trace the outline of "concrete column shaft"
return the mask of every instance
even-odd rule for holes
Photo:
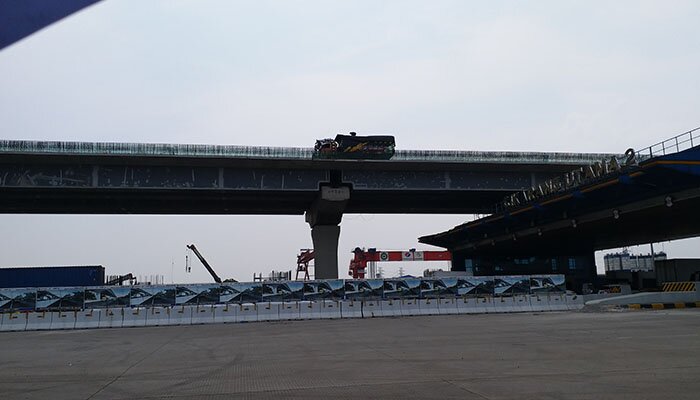
[[[314,250],[314,257],[315,279],[338,279],[338,244],[340,232],[340,225],[317,225],[311,228],[311,232]]]

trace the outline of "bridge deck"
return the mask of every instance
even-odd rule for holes
[[[209,158],[311,160],[313,153],[312,148],[286,147],[270,147],[223,145],[183,144],[87,142],[0,140],[0,154],[63,155],[106,156],[127,156]],[[374,162],[427,162],[450,163],[537,164],[544,163],[574,165],[588,164],[611,156],[611,154],[593,153],[527,152],[436,150],[398,150],[392,160],[370,160]]]

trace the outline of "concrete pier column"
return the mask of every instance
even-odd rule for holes
[[[350,189],[346,186],[334,187],[322,186],[318,196],[305,214],[306,222],[310,225],[315,257],[314,266],[314,279],[338,279],[338,243],[340,232],[340,224],[344,210],[350,197]]]
[[[314,265],[315,271],[314,275],[315,279],[338,279],[338,244],[340,232],[340,225],[317,225],[311,228],[311,232],[315,256]]]

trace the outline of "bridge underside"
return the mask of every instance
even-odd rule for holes
[[[700,236],[700,147],[675,154],[648,160],[620,175],[612,176],[575,189],[456,227],[452,230],[421,238],[421,242],[447,248],[454,253],[453,266],[458,269],[477,268],[485,274],[501,271],[507,274],[537,269],[537,273],[566,273],[575,283],[592,282],[596,274],[593,252],[598,250]]]
[[[318,195],[318,191],[255,191],[239,190],[233,191],[166,189],[98,189],[0,188],[0,213],[101,214],[220,214],[303,215]],[[407,191],[398,192],[376,191],[353,191],[343,213],[372,213],[395,214],[423,213],[428,214],[465,214],[485,212],[487,205],[493,204],[511,192],[502,190],[482,191]]]

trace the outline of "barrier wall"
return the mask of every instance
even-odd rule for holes
[[[76,317],[77,311],[60,311],[58,312],[52,312],[51,319],[51,323],[49,329],[53,330],[68,329],[75,329],[76,321]]]
[[[2,325],[0,325],[0,331],[25,331],[27,324],[27,312],[16,312],[14,313],[4,313],[3,316]]]
[[[335,280],[267,282],[243,282],[216,284],[153,285],[49,288],[24,288],[0,289],[0,312],[29,311],[76,311],[88,309],[140,308],[183,306],[204,306],[218,304],[272,303],[300,301],[345,300],[361,300],[365,301],[386,300],[480,297],[507,297],[531,294],[565,294],[564,275],[536,275],[538,276],[456,277],[438,279],[428,278],[406,278],[351,280]],[[133,324],[130,318],[126,323]]]
[[[122,327],[124,308],[118,308],[116,309],[108,309],[102,310],[98,324],[98,328],[118,328]]]
[[[339,319],[342,317],[341,312],[340,302],[333,300],[322,300],[320,318],[325,319]]]
[[[104,310],[96,309],[90,309],[76,312],[76,316],[75,329],[89,329],[98,328],[101,314]]]
[[[341,314],[341,318],[363,318],[362,309],[362,302],[353,300],[346,300],[340,302]]]
[[[37,311],[33,312],[26,312],[27,319],[26,330],[49,330],[51,326],[52,313],[48,311]]]
[[[362,302],[362,314],[363,318],[368,318],[381,317],[382,315],[381,305],[382,301],[380,300],[369,300]]]

